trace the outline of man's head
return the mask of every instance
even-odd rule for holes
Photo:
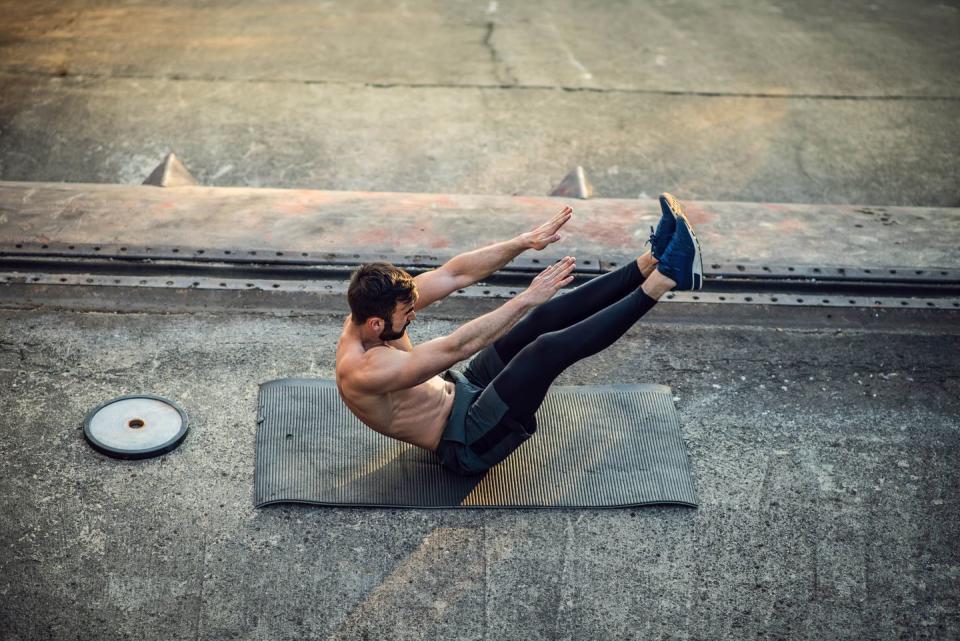
[[[372,329],[382,327],[377,336],[382,340],[387,341],[401,338],[414,315],[413,310],[418,294],[413,278],[407,272],[388,263],[378,262],[363,265],[352,275],[348,291],[348,299],[353,323],[357,325],[369,324]],[[395,324],[401,326],[399,330],[395,329]]]

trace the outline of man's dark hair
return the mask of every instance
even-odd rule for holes
[[[391,315],[397,303],[409,303],[414,301],[415,284],[412,276],[405,271],[388,263],[377,262],[362,265],[352,274],[348,292],[348,299],[353,322],[360,325],[372,317],[378,317],[390,322]]]

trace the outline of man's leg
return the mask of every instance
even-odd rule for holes
[[[474,384],[485,388],[503,369],[505,365],[525,347],[541,335],[566,328],[585,319],[636,290],[653,271],[667,250],[675,232],[677,219],[683,215],[680,205],[672,195],[664,193],[660,197],[661,217],[655,230],[651,227],[650,245],[651,250],[615,271],[593,279],[587,283],[556,297],[532,312],[504,336],[482,350],[470,362],[463,374]]]
[[[661,296],[674,287],[676,283],[659,272],[654,272],[640,287],[613,304],[595,313],[591,316],[562,330],[545,333],[523,348],[490,383],[508,408],[507,414],[520,422],[529,421],[543,402],[549,387],[560,373],[574,363],[603,350],[618,339],[654,306]]]
[[[676,229],[655,270],[640,286],[616,302],[563,329],[543,334],[521,349],[484,389],[468,411],[466,418],[468,437],[462,452],[470,461],[470,469],[481,471],[499,463],[536,431],[535,413],[545,398],[549,387],[560,373],[575,362],[600,351],[613,343],[654,306],[661,296],[672,289],[693,290],[702,288],[702,260],[699,243],[685,216],[677,207]]]
[[[552,299],[535,309],[511,329],[506,335],[495,341],[494,346],[502,360],[507,363],[526,346],[542,334],[566,328],[587,318],[636,290],[653,271],[657,263],[648,251],[642,256],[614,271],[593,279]]]
[[[535,415],[555,378],[571,364],[609,346],[652,307],[663,293],[673,287],[674,282],[659,273],[653,273],[639,288],[589,317],[564,329],[541,335],[519,352],[479,395],[467,414],[465,429],[468,439],[458,453],[464,462],[464,469],[482,471],[500,462],[534,434],[537,428]]]
[[[574,363],[606,348],[621,336],[640,318],[653,307],[662,295],[676,287],[683,290],[693,290],[702,288],[702,259],[698,240],[682,211],[678,211],[675,233],[654,272],[643,283],[641,287],[613,304],[585,319],[562,330],[543,334],[521,350],[483,392],[476,404],[482,404],[485,395],[495,393],[506,407],[505,412],[517,422],[531,421],[544,398],[550,385],[561,372]]]
[[[535,309],[512,328],[509,332],[479,353],[466,369],[465,374],[472,383],[485,388],[519,352],[543,334],[564,329],[578,323],[635,291],[655,269],[657,262],[649,252],[613,271],[595,278],[554,298]]]

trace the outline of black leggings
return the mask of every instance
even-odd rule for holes
[[[657,302],[639,289],[644,279],[635,260],[620,268],[593,279],[540,305],[491,346],[506,366],[491,382],[499,396],[509,406],[508,415],[527,423],[541,405],[551,384],[561,372],[574,363],[606,348],[620,337]]]

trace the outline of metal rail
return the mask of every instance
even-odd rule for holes
[[[259,289],[275,291],[319,291],[343,293],[351,271],[364,262],[387,261],[402,267],[415,274],[438,267],[451,257],[442,255],[398,255],[367,253],[292,252],[274,249],[189,248],[164,246],[92,245],[23,242],[0,246],[0,283],[217,289]],[[937,309],[960,309],[960,269],[906,267],[858,268],[795,265],[729,264],[714,263],[706,266],[704,291],[670,294],[665,299],[679,302],[742,303],[760,305],[887,307]],[[554,261],[550,258],[520,257],[479,285],[459,291],[460,296],[509,297],[526,287],[532,275]],[[582,283],[629,261],[632,257],[580,257],[574,283]]]
[[[24,242],[0,244],[0,258],[17,257],[60,258],[107,258],[118,261],[170,260],[179,261],[283,265],[352,266],[367,262],[385,261],[406,267],[435,268],[453,256],[440,253],[398,254],[351,252],[310,252],[281,250],[274,248],[201,248],[153,245],[145,246],[110,244],[77,244]],[[711,279],[742,277],[760,277],[776,279],[806,278],[915,283],[928,282],[960,282],[960,269],[937,267],[901,267],[855,268],[838,266],[784,265],[739,262],[735,263],[713,263],[705,265],[705,276]],[[599,273],[613,269],[634,258],[630,256],[579,257],[578,272]],[[511,262],[508,268],[519,271],[540,270],[561,256],[537,258],[522,256]]]
[[[129,287],[227,291],[252,290],[344,295],[348,285],[344,279],[332,280],[253,279],[217,278],[176,275],[135,276],[125,275],[42,273],[0,272],[0,284],[20,284],[46,286]],[[784,292],[670,292],[662,301],[684,303],[734,304],[805,307],[887,308],[960,311],[960,302],[957,298],[873,296],[816,293],[816,295]],[[479,284],[454,292],[453,297],[506,299],[516,295],[523,288],[486,284]]]

